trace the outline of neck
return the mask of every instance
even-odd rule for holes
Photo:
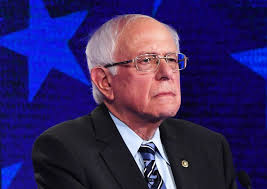
[[[164,120],[159,120],[146,118],[136,115],[133,113],[128,113],[130,112],[124,113],[127,111],[119,111],[121,112],[115,111],[117,110],[107,104],[106,105],[110,112],[120,120],[123,122],[131,129],[140,137],[144,140],[150,140],[154,135],[156,131],[162,122]]]
[[[151,125],[147,124],[146,125],[128,124],[126,123],[134,132],[144,140],[150,140],[154,135],[160,124],[154,125],[156,124]]]

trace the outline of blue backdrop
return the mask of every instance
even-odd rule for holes
[[[137,0],[133,1],[113,0],[35,0],[0,0],[0,87],[1,171],[1,181],[2,189],[32,189],[37,187],[34,181],[31,160],[31,148],[36,137],[46,129],[57,123],[89,113],[96,105],[92,99],[90,78],[87,67],[84,52],[88,37],[96,28],[115,15],[129,13],[140,13],[150,15],[163,22],[173,26],[177,31],[181,39],[181,52],[185,53],[190,59],[188,67],[181,74],[182,105],[176,117],[195,122],[225,135],[231,146],[236,170],[246,170],[252,178],[252,187],[258,189],[267,189],[267,183],[267,43],[267,0],[261,0]]]

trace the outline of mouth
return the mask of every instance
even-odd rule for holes
[[[156,93],[155,97],[159,97],[170,96],[177,96],[172,92],[161,92],[157,94]]]

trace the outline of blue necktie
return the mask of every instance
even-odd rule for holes
[[[155,162],[155,154],[156,148],[154,143],[153,142],[149,142],[151,143],[144,144],[143,143],[139,149],[139,151],[144,161],[145,168],[144,169],[144,176],[148,184],[148,188],[151,189],[166,189],[166,187],[160,175]]]

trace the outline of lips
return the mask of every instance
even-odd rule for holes
[[[157,93],[155,96],[155,97],[168,96],[174,96],[176,95],[172,92],[159,92],[161,93]]]

